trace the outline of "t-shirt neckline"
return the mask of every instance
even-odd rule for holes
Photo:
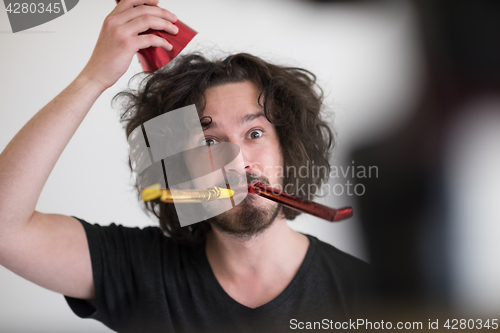
[[[304,234],[310,241],[305,257],[299,268],[299,269],[291,281],[283,291],[276,297],[270,301],[256,308],[250,308],[240,303],[231,297],[223,288],[215,276],[207,257],[205,249],[205,243],[202,243],[201,250],[201,262],[204,267],[202,268],[209,272],[207,284],[211,289],[215,291],[219,301],[223,302],[226,304],[230,304],[234,312],[235,308],[241,311],[257,314],[261,312],[268,312],[278,307],[286,301],[294,292],[303,276],[308,270],[317,247],[316,238],[310,235]]]

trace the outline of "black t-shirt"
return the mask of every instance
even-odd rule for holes
[[[255,309],[244,306],[230,297],[219,284],[206,257],[204,244],[193,246],[180,245],[164,235],[158,227],[130,228],[113,224],[106,227],[90,224],[80,219],[87,236],[91,257],[96,297],[92,302],[66,297],[71,309],[80,317],[97,319],[110,328],[119,332],[274,332],[287,332],[314,322],[319,322],[324,325],[361,317],[360,309],[367,294],[370,271],[369,265],[309,235],[310,244],[303,262],[296,275],[282,293],[271,301]]]

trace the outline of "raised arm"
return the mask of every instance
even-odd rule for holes
[[[174,24],[176,17],[166,10],[156,7],[158,0],[122,0],[105,20],[95,48],[90,60],[78,77],[62,92],[36,114],[17,134],[0,155],[0,264],[17,274],[41,286],[66,295],[79,298],[90,299],[94,297],[94,288],[90,258],[85,233],[80,223],[75,219],[68,216],[52,214],[45,214],[35,211],[36,204],[43,188],[60,155],[94,103],[101,93],[116,82],[128,68],[134,54],[140,49],[154,46],[171,50],[171,45],[162,37],[138,34],[149,29],[164,30],[172,34],[178,33]]]

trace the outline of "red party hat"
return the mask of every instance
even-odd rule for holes
[[[151,47],[144,49],[138,50],[138,57],[144,71],[147,72],[153,72],[166,65],[178,55],[195,36],[198,33],[182,22],[178,20],[175,24],[179,30],[176,35],[172,35],[164,31],[150,29],[140,34],[154,34],[167,40],[173,47],[171,51],[166,51],[165,49],[158,47]],[[116,0],[117,4],[120,0]]]

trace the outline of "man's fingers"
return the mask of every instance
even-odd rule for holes
[[[168,51],[172,51],[172,45],[166,40],[165,39],[155,35],[151,34],[144,34],[146,35],[141,35],[137,37],[136,36],[137,46],[140,49],[142,49],[150,47],[160,47]]]
[[[123,26],[123,30],[125,34],[129,35],[134,36],[149,29],[159,30],[163,30],[169,33],[174,35],[178,33],[178,28],[171,22],[155,16],[151,15],[143,15],[131,21]]]
[[[159,2],[159,0],[120,0],[116,7],[113,11],[114,14],[117,14],[123,12],[128,9],[138,6],[142,5],[157,6]]]
[[[114,21],[114,24],[119,25],[124,24],[144,15],[152,15],[175,23],[177,21],[177,17],[169,11],[159,7],[155,6],[140,5],[136,7],[128,9],[125,11],[113,17]]]

